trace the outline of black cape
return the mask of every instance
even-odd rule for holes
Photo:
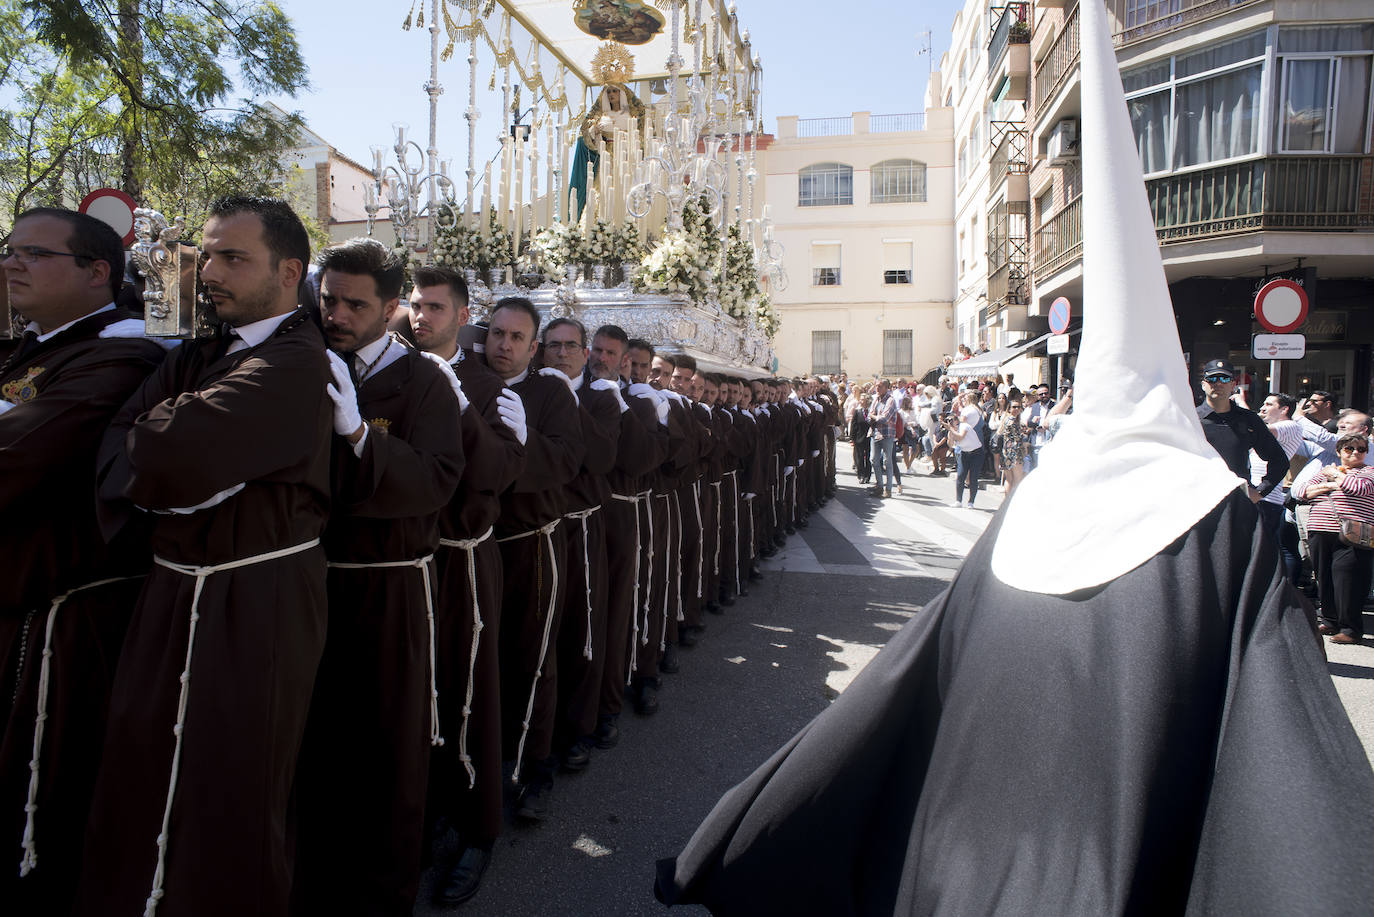
[[[656,893],[666,903],[702,902],[718,915],[813,914],[1363,914],[1374,899],[1374,774],[1331,682],[1310,612],[1282,578],[1273,542],[1257,526],[1255,508],[1237,491],[1163,552],[1110,584],[1064,598],[1017,591],[988,572],[1000,516],[980,540],[950,586],[902,629],[835,702],[745,781],[726,793],[677,858],[660,861]]]

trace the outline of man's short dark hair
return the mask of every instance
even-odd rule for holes
[[[628,340],[627,347],[627,352],[630,350],[640,350],[645,351],[649,354],[651,359],[655,356],[655,350],[652,344],[645,339],[639,338],[633,338]]]
[[[675,367],[686,369],[695,374],[697,370],[697,364],[696,359],[686,354],[680,354],[675,356],[671,359]]]
[[[1293,396],[1286,393],[1278,392],[1274,392],[1270,394],[1276,401],[1280,407],[1284,409],[1289,417],[1292,418],[1296,404],[1296,400]]]
[[[1334,411],[1335,404],[1332,396],[1330,392],[1325,390],[1314,390],[1307,395],[1309,401],[1314,398],[1319,398],[1324,402],[1332,406]]]
[[[654,358],[662,360],[671,366],[676,367],[680,356],[664,352],[658,352],[653,354]]]
[[[111,226],[101,220],[79,212],[58,208],[41,207],[26,210],[16,218],[15,223],[31,217],[47,217],[63,221],[70,227],[66,245],[77,258],[78,264],[85,262],[104,261],[109,267],[109,283],[112,299],[117,298],[123,284],[125,269],[125,252],[121,238]]]
[[[273,198],[238,195],[219,198],[211,204],[209,216],[223,218],[243,213],[255,214],[262,224],[264,241],[272,255],[274,268],[283,259],[295,259],[301,261],[303,281],[306,268],[310,261],[310,240],[303,224],[297,215],[285,201]]]
[[[357,275],[367,275],[373,278],[377,295],[384,303],[397,298],[400,294],[405,278],[405,263],[396,252],[375,239],[364,237],[357,237],[329,247],[321,251],[316,260],[321,275],[328,271]]]
[[[618,341],[627,352],[630,348],[630,340],[626,332],[619,326],[612,324],[606,324],[597,328],[592,339],[603,337]]]
[[[562,317],[551,320],[544,329],[542,337],[547,342],[547,337],[550,332],[559,327],[570,326],[576,329],[579,339],[579,346],[585,349],[587,346],[587,334],[585,326],[579,321],[568,317]]]
[[[447,285],[449,287],[454,299],[455,305],[461,308],[469,305],[469,290],[465,279],[461,273],[451,269],[435,266],[418,266],[413,269],[411,277],[413,287],[417,288]]]
[[[530,300],[524,297],[512,296],[499,299],[491,310],[489,321],[494,318],[497,312],[507,309],[520,310],[530,318],[533,328],[533,337],[539,337],[541,318],[539,311]]]

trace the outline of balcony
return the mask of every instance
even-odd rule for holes
[[[1108,12],[1114,45],[1119,48],[1135,42],[1159,36],[1224,14],[1241,7],[1268,1],[1264,0],[1108,0]]]
[[[1080,55],[1079,11],[1076,5],[1065,21],[1049,52],[1036,68],[1034,79],[1035,110],[1037,119],[1043,115],[1063,85],[1069,80],[1078,64]]]
[[[1028,45],[1030,39],[1028,2],[1012,2],[1001,8],[994,7],[990,12],[994,14],[1001,13],[992,29],[988,47],[988,71],[993,73],[1001,62],[1001,57],[1010,44]]]
[[[1053,275],[1082,256],[1083,233],[1082,228],[1082,200],[1081,195],[1053,216],[1036,232],[1034,252],[1034,275],[1038,282]]]
[[[1029,204],[1024,202],[1003,202],[988,213],[988,307],[990,316],[1003,307],[1010,305],[1024,305],[1028,298],[1028,248]]]
[[[1002,195],[1008,201],[1029,202],[1028,182],[1029,160],[1027,152],[1028,134],[1019,121],[995,121],[990,123],[990,137],[994,146],[989,168],[989,199]]]
[[[1285,156],[1259,159],[1150,180],[1146,186],[1160,242],[1179,242],[1270,229],[1329,231],[1374,230],[1374,156]]]

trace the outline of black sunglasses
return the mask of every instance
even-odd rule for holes
[[[1211,374],[1205,377],[1206,381],[1213,383],[1228,383],[1234,380],[1230,374]]]

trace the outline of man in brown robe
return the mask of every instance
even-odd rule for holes
[[[591,734],[596,727],[602,675],[606,650],[606,603],[608,579],[604,509],[611,497],[606,475],[615,466],[622,412],[629,409],[614,382],[592,378],[585,372],[588,359],[586,328],[574,319],[561,318],[550,321],[542,334],[545,367],[561,372],[569,381],[579,402],[578,413],[585,453],[578,474],[568,486],[564,523],[568,548],[562,616],[558,640],[558,705],[555,746],[564,770],[581,771],[590,764]]]
[[[435,558],[438,575],[436,617],[439,711],[446,733],[445,744],[433,750],[429,783],[430,819],[444,818],[459,838],[455,857],[444,865],[433,892],[436,905],[457,905],[475,896],[502,828],[500,671],[498,661],[502,592],[502,563],[493,528],[500,511],[500,496],[524,470],[526,429],[523,403],[485,363],[468,355],[458,343],[459,331],[468,324],[468,288],[461,274],[442,267],[415,268],[407,324],[419,347],[448,361],[461,383],[470,406],[460,414],[465,466],[456,492],[440,519],[440,548]]]
[[[203,281],[220,319],[233,329],[218,340],[181,344],[121,409],[102,442],[99,481],[111,524],[134,507],[153,513],[154,564],[138,602],[115,676],[105,745],[88,832],[76,912],[107,917],[152,912],[200,917],[286,914],[293,870],[287,827],[288,804],[326,626],[325,553],[320,543],[329,507],[330,373],[321,332],[296,305],[310,246],[304,227],[285,202],[231,197],[215,203],[203,231]]]
[[[464,462],[458,421],[465,397],[447,362],[412,348],[385,328],[398,306],[406,265],[393,251],[375,240],[359,238],[328,248],[319,255],[321,315],[334,371],[333,510],[324,538],[328,562],[329,628],[302,752],[297,797],[300,826],[294,909],[299,913],[340,912],[407,915],[413,910],[421,870],[425,793],[431,746],[444,742],[436,691],[433,557],[439,542],[438,517],[456,488]]]
[[[659,409],[661,398],[646,384],[627,381],[631,371],[630,341],[624,330],[612,324],[598,328],[592,340],[588,369],[593,378],[616,382],[629,409],[622,413],[615,467],[606,475],[611,497],[604,507],[608,569],[606,644],[601,683],[597,726],[592,738],[597,748],[611,748],[619,741],[617,722],[632,675],[630,660],[634,659],[640,639],[639,610],[643,603],[641,585],[647,560],[643,553],[650,475],[668,458],[667,405]]]
[[[539,313],[526,298],[509,297],[499,301],[491,313],[485,349],[488,364],[522,400],[527,418],[526,464],[522,473],[502,496],[502,509],[496,524],[496,538],[501,548],[504,570],[500,651],[504,759],[513,762],[512,777],[524,787],[515,813],[522,819],[537,821],[546,817],[557,760],[552,751],[557,691],[557,638],[567,560],[565,531],[560,527],[567,507],[567,486],[581,466],[584,449],[577,403],[565,380],[529,369],[538,344]]]
[[[106,223],[72,211],[41,209],[23,212],[14,225],[1,263],[8,278],[9,301],[29,322],[22,338],[0,341],[0,518],[0,552],[7,572],[0,579],[0,728],[0,822],[6,859],[0,861],[0,900],[11,915],[69,913],[80,868],[83,833],[99,761],[113,668],[149,561],[145,529],[127,532],[109,546],[100,536],[95,505],[95,459],[100,440],[113,415],[163,358],[163,348],[141,337],[142,324],[114,305],[123,274],[124,252],[119,237]],[[129,324],[137,327],[139,337],[120,336]]]

